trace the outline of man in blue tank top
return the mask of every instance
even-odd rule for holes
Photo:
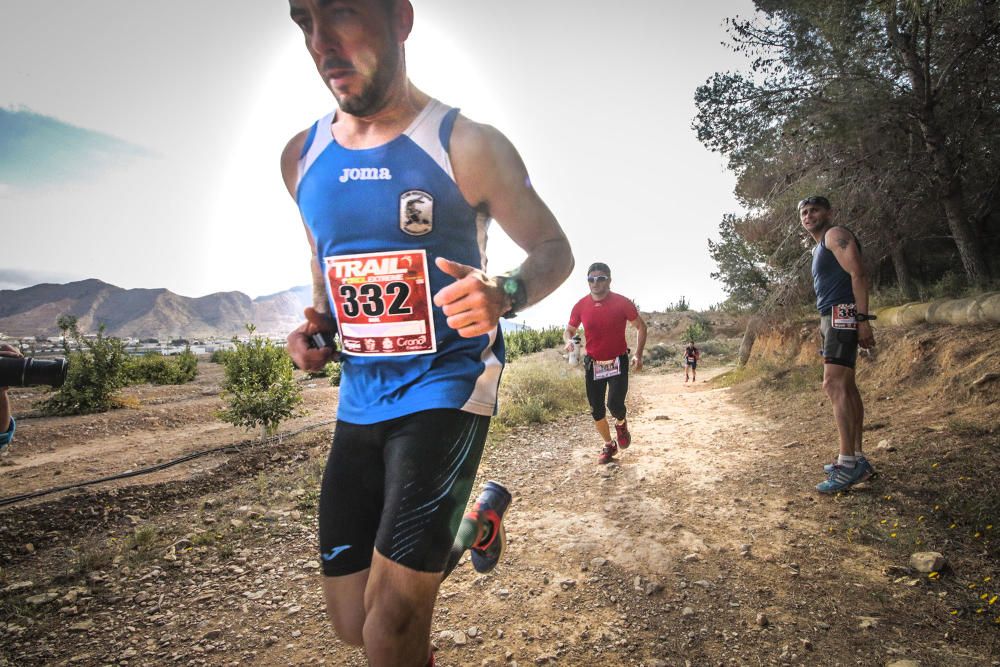
[[[291,139],[281,158],[285,186],[299,207],[312,253],[314,307],[306,310],[306,322],[288,336],[288,350],[299,368],[316,371],[337,357],[343,364],[337,423],[322,485],[319,512],[320,545],[327,610],[336,631],[343,641],[364,647],[372,666],[417,667],[433,663],[428,636],[439,584],[467,546],[476,571],[490,571],[505,544],[501,521],[511,495],[492,481],[463,520],[496,398],[505,353],[498,320],[542,299],[564,281],[574,266],[569,244],[555,218],[531,186],[524,164],[509,141],[495,129],[469,120],[415,87],[408,79],[403,46],[414,23],[410,0],[290,0],[291,19],[298,25],[321,78],[337,100],[338,109]],[[486,274],[485,245],[488,225],[492,218],[528,253],[521,267],[500,276]],[[338,333],[342,351],[310,345],[315,333]]]
[[[862,451],[863,402],[855,380],[855,367],[858,345],[868,350],[875,343],[870,321],[875,317],[868,314],[868,280],[862,259],[860,244],[852,232],[844,227],[832,224],[832,212],[828,198],[814,195],[803,200],[797,205],[801,224],[817,243],[813,250],[812,275],[821,319],[822,353],[824,360],[823,388],[831,401],[839,434],[839,454],[835,462],[824,467],[828,478],[816,487],[819,492],[828,494],[839,492],[871,477],[875,472]]]

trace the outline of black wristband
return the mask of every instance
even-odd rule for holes
[[[856,313],[855,318],[857,322],[861,322],[872,321],[877,320],[877,316],[863,313]]]
[[[505,294],[511,301],[511,306],[506,312],[501,315],[502,318],[509,319],[516,316],[518,312],[526,306],[527,302],[527,293],[524,281],[520,278],[518,269],[496,277],[497,282]]]

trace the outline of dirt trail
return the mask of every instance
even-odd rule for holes
[[[433,627],[439,666],[612,665],[883,665],[909,657],[923,665],[995,665],[996,643],[963,644],[963,626],[947,626],[940,597],[920,588],[896,585],[882,573],[887,564],[872,549],[845,541],[829,529],[843,519],[835,501],[813,493],[827,449],[779,441],[775,426],[735,404],[728,389],[714,389],[706,381],[723,369],[702,371],[698,384],[685,384],[680,373],[647,372],[633,377],[630,398],[633,445],[608,466],[596,465],[599,443],[588,414],[508,432],[487,452],[479,478],[501,480],[515,493],[508,521],[509,547],[501,568],[480,577],[464,562],[443,585]],[[114,563],[103,562],[80,581],[66,575],[66,546],[122,538],[134,529],[128,489],[113,501],[101,495],[92,504],[122,503],[97,529],[51,531],[28,553],[22,547],[31,520],[40,521],[46,506],[0,512],[0,555],[5,563],[2,587],[28,580],[31,585],[0,593],[0,665],[306,665],[365,665],[361,652],[336,642],[324,619],[318,587],[313,517],[307,501],[328,445],[326,432],[294,438],[241,468],[219,468],[209,491],[194,484],[201,472],[189,469],[191,488],[174,480],[139,521],[157,525],[161,541]],[[87,504],[68,498],[51,512]],[[52,600],[34,605],[26,597],[49,594]],[[913,623],[915,608],[926,620]]]

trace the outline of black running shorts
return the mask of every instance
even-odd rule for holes
[[[593,419],[597,421],[604,419],[608,410],[617,420],[625,419],[626,415],[625,401],[628,390],[629,354],[619,356],[620,375],[600,380],[594,380],[593,360],[589,356],[585,358],[586,391]],[[607,411],[605,407],[605,397],[607,401]]]
[[[836,329],[832,327],[830,315],[821,316],[820,330],[823,343],[821,353],[826,363],[854,368],[856,364],[858,344],[858,335],[856,329]]]
[[[325,576],[342,576],[370,568],[374,548],[386,558],[417,571],[442,573],[468,501],[487,435],[490,418],[451,409],[435,409],[369,425],[359,425],[338,421],[324,474],[319,505],[319,531],[321,563]]]

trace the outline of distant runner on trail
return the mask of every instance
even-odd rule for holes
[[[835,493],[870,478],[875,472],[862,451],[863,402],[855,380],[855,367],[858,345],[867,350],[876,344],[869,320],[876,319],[868,314],[868,280],[862,260],[860,244],[852,232],[845,227],[832,224],[831,204],[826,197],[814,196],[799,201],[798,210],[801,224],[816,242],[813,252],[812,273],[818,308],[821,317],[820,330],[823,343],[824,370],[823,387],[832,404],[839,435],[839,455],[835,463],[823,467],[828,477],[815,488],[822,493]]]
[[[327,612],[341,640],[364,648],[370,664],[380,667],[420,667],[433,664],[429,633],[440,582],[468,546],[477,572],[491,571],[504,548],[501,518],[512,497],[503,487],[490,481],[464,520],[463,515],[479,465],[505,357],[499,319],[539,301],[565,280],[574,265],[569,244],[557,221],[533,188],[517,151],[498,130],[473,122],[415,87],[407,77],[404,45],[414,24],[410,0],[290,0],[290,12],[320,75],[340,107],[291,139],[281,158],[283,180],[300,211],[312,253],[314,307],[306,309],[306,322],[288,336],[288,351],[299,368],[315,371],[339,357],[343,365],[337,420],[319,501],[319,538]],[[504,275],[486,274],[485,239],[491,217],[528,253],[522,266]],[[317,334],[338,332],[342,351],[313,342]]]
[[[642,360],[646,337],[646,325],[633,302],[627,298],[611,291],[611,273],[607,263],[595,262],[589,267],[587,277],[591,292],[573,306],[564,337],[568,351],[572,351],[572,341],[582,323],[586,341],[585,372],[586,390],[596,428],[604,444],[598,459],[599,464],[608,464],[620,448],[625,449],[631,444],[631,438],[627,423],[625,401],[628,389],[629,353],[626,338],[626,324],[631,323],[637,330],[636,350],[631,362],[637,372],[642,370]],[[615,420],[616,438],[612,438],[606,413],[609,409]]]
[[[690,368],[691,379],[692,383],[696,381],[696,373],[697,363],[700,358],[700,351],[695,345],[694,341],[691,341],[685,349],[684,354],[685,376],[685,382],[687,382],[689,378],[688,374]]]

